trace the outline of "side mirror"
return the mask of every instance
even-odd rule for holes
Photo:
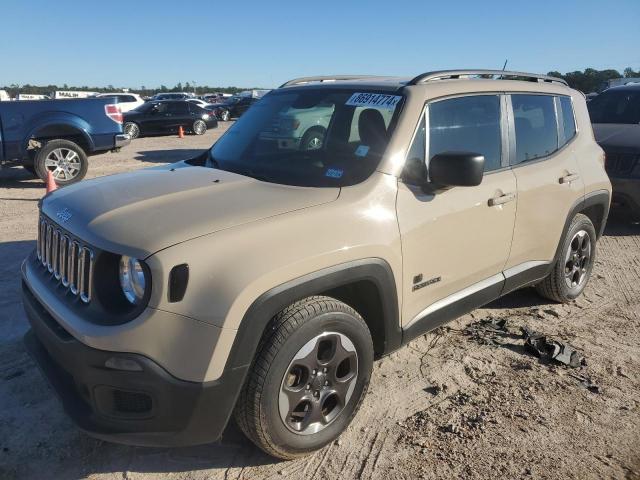
[[[451,151],[438,154],[431,158],[428,168],[429,180],[434,187],[477,186],[482,182],[483,176],[485,159],[483,155],[471,152],[455,152]]]

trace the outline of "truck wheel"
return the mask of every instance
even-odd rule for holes
[[[581,294],[589,280],[595,260],[596,250],[596,234],[594,226],[588,217],[582,214],[578,214],[574,218],[563,241],[559,257],[550,274],[536,286],[538,293],[548,299],[562,303],[566,303],[576,298]]]
[[[346,304],[329,297],[315,296],[298,301],[277,314],[261,341],[254,362],[236,405],[234,416],[240,428],[253,443],[270,455],[283,459],[297,458],[319,449],[337,438],[347,427],[357,412],[369,384],[373,361],[373,344],[367,325],[358,313]]]
[[[132,122],[127,122],[124,124],[123,131],[124,133],[128,134],[131,139],[133,139],[138,138],[140,134],[140,130],[138,125],[136,123]]]
[[[300,145],[300,150],[316,150],[322,148],[324,140],[325,134],[324,130],[316,127],[309,130],[303,135]]]
[[[49,171],[52,172],[54,179],[58,186],[64,186],[81,180],[86,175],[88,167],[88,162],[87,157],[83,149],[72,141],[59,139],[61,140],[52,140],[44,143],[36,155],[34,164],[36,172],[41,179],[46,181]]]
[[[207,127],[206,123],[202,120],[197,120],[193,123],[192,130],[195,135],[202,135],[207,131]]]

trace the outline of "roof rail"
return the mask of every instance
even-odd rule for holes
[[[444,70],[438,71],[425,72],[419,75],[410,80],[406,85],[414,85],[421,84],[436,80],[453,79],[458,79],[464,76],[489,76],[493,79],[505,79],[505,77],[537,82],[539,81],[553,83],[559,83],[568,86],[567,82],[560,78],[544,75],[521,72],[496,70]]]
[[[281,88],[288,86],[306,84],[312,82],[328,82],[344,80],[353,80],[372,77],[371,75],[332,75],[328,76],[319,76],[303,77],[294,79],[286,82],[278,87]]]

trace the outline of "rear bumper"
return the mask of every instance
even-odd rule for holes
[[[624,178],[611,178],[613,192],[612,197],[612,208],[617,208],[629,210],[638,214],[640,214],[640,179]]]
[[[60,398],[65,411],[81,429],[93,436],[107,441],[144,446],[183,446],[213,442],[221,436],[231,414],[246,371],[246,367],[226,371],[219,380],[204,383],[190,382],[177,379],[152,360],[140,354],[110,352],[87,347],[63,329],[38,301],[27,286],[23,284],[23,302],[31,328],[24,337],[25,346]],[[141,370],[130,371],[107,368],[104,362],[113,357],[135,362]]]
[[[121,148],[130,144],[131,140],[130,136],[127,134],[116,134],[115,137],[114,142],[115,148]]]

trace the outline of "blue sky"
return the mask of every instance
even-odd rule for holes
[[[0,86],[15,83],[141,87],[172,86],[180,81],[215,86],[274,86],[293,77],[319,74],[352,73],[410,75],[429,70],[449,68],[500,68],[507,57],[509,69],[546,73],[551,70],[565,72],[589,67],[622,69],[629,66],[640,70],[640,0],[594,1],[443,0],[387,1],[274,1],[270,2],[208,1],[193,2],[137,0],[122,2],[0,0]]]

